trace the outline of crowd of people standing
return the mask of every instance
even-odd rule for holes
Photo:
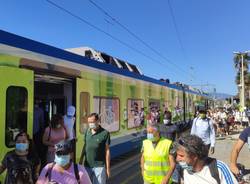
[[[240,152],[245,143],[250,143],[250,128],[247,128],[249,120],[247,108],[242,111],[235,109],[228,109],[221,108],[212,110],[200,109],[197,113],[193,121],[191,130],[189,135],[178,137],[178,134],[183,130],[176,124],[172,123],[172,116],[170,111],[164,112],[163,123],[147,124],[147,138],[142,142],[141,157],[141,172],[144,184],[237,184],[236,176],[241,173],[236,163]],[[75,106],[69,106],[65,115],[54,115],[51,120],[49,126],[44,129],[43,133],[40,132],[39,126],[35,126],[34,137],[35,146],[26,132],[21,131],[15,138],[15,149],[7,153],[0,164],[0,174],[7,170],[5,184],[20,183],[36,184],[53,183],[63,184],[65,183],[94,184],[106,184],[107,179],[111,177],[110,166],[110,133],[101,126],[99,115],[95,113],[88,115],[88,127],[84,133],[84,144],[79,164],[75,162],[74,154],[76,141],[74,129],[75,123]],[[211,157],[215,150],[216,136],[226,136],[234,132],[244,129],[239,138],[232,149],[230,167],[221,161]],[[41,143],[46,147],[46,158],[43,164],[41,161],[41,147],[35,147]],[[37,109],[37,113],[34,121],[42,121],[42,112]]]
[[[222,108],[217,108],[208,110],[208,117],[212,120],[213,120],[215,131],[217,136],[221,136],[220,137],[228,135],[234,132],[238,132],[243,129],[249,126],[250,114],[250,109],[248,109],[245,107],[244,109],[238,108],[224,108],[220,107]]]

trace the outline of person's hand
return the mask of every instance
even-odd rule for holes
[[[215,151],[214,147],[211,147],[210,149],[210,153],[213,154],[214,154],[214,149]]]
[[[161,184],[168,184],[169,182],[169,178],[168,177],[164,177],[162,181],[161,180]]]
[[[144,170],[142,166],[141,168],[141,175],[143,179],[144,177]]]
[[[35,180],[38,180],[39,176],[39,173],[36,173],[34,174]]]
[[[110,169],[107,169],[106,174],[107,172],[107,178],[110,178],[111,176]]]
[[[232,174],[239,175],[239,170],[237,166],[238,165],[232,164],[230,166],[230,170],[234,173]]]

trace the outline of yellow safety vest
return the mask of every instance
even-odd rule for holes
[[[156,184],[160,184],[162,180],[166,175],[169,169],[169,160],[168,158],[169,154],[169,150],[172,143],[172,141],[161,137],[155,148],[153,146],[152,142],[149,140],[144,140],[143,142],[143,146],[144,166],[144,180],[150,183]],[[168,182],[171,183],[171,182],[172,181]]]

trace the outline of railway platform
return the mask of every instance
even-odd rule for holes
[[[141,175],[140,164],[140,153],[138,152],[128,158],[127,157],[124,161],[117,164],[112,167],[111,172],[112,172],[112,176],[108,182],[108,184],[142,184],[143,182]],[[230,156],[232,148],[239,136],[239,133],[235,133],[237,134],[230,135],[223,137],[219,137],[216,139],[215,152],[214,154],[209,156],[219,159],[229,165],[230,163]],[[241,151],[238,159],[238,163],[240,163],[244,165],[247,170],[249,170],[250,168],[250,150],[249,150],[247,145],[244,145],[243,149]]]

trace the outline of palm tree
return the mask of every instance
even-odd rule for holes
[[[241,82],[242,62],[242,55],[243,54],[243,61],[244,73],[243,72],[244,77],[245,89],[243,89],[249,91],[250,89],[250,74],[248,72],[248,62],[250,59],[250,58],[246,52],[244,55],[244,53],[240,54],[237,54],[235,55],[234,60],[234,66],[237,71],[236,80],[235,78],[235,83],[236,83],[238,87],[238,91],[242,90],[241,89],[240,86]],[[249,98],[249,95],[246,96]]]
[[[244,67],[244,71],[248,71],[248,62],[250,59],[250,58],[247,53],[244,54],[242,52],[242,54],[236,54],[234,58],[234,67],[239,71],[241,71],[242,63],[241,64],[242,60],[242,56],[241,55],[243,54],[243,60],[244,59],[243,63]]]

